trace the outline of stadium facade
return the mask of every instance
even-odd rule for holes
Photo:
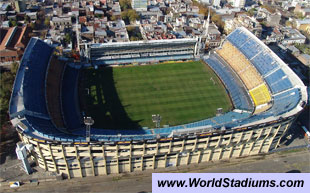
[[[232,111],[215,117],[188,124],[161,128],[134,130],[113,130],[92,128],[91,142],[86,141],[85,128],[82,123],[81,114],[79,109],[77,88],[79,72],[75,67],[58,61],[53,54],[53,48],[36,38],[31,39],[19,67],[12,93],[9,112],[12,123],[17,130],[20,137],[24,143],[33,145],[32,156],[43,169],[65,174],[68,178],[103,175],[114,173],[121,173],[176,166],[265,153],[277,148],[281,139],[307,103],[307,90],[303,83],[289,67],[265,45],[245,28],[238,28],[228,36],[219,49],[202,57],[203,61],[212,68],[221,80],[230,96],[234,107]],[[90,59],[98,65],[116,64],[115,60],[122,60],[129,55],[126,51],[130,45],[124,48],[107,44],[106,46],[100,45],[93,45],[90,49]],[[139,42],[130,49],[145,50],[144,43]],[[120,50],[126,56],[112,58],[115,50]],[[157,58],[150,55],[145,57],[141,55],[135,59]],[[164,47],[162,41],[158,49],[169,49],[169,46]],[[152,52],[156,45],[152,45],[148,52]],[[188,46],[187,41],[184,41],[184,50]]]
[[[139,41],[129,42],[111,43],[91,44],[86,52],[88,57],[90,61],[93,65],[117,65],[121,64],[144,63],[157,63],[161,61],[172,60],[186,60],[193,59],[196,54],[196,39],[172,39],[170,40],[161,40]]]

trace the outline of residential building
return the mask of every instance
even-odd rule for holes
[[[245,6],[246,0],[233,0],[233,5],[234,7],[243,8]]]
[[[132,2],[131,4],[132,8],[136,10],[137,11],[147,11],[147,9],[148,1],[146,0],[134,0],[130,1]]]
[[[22,27],[1,28],[0,29],[1,38],[0,49],[0,62],[8,62],[19,61],[21,58],[30,38],[29,34],[31,30],[26,26]]]
[[[220,7],[221,0],[213,0],[212,5],[215,7]]]
[[[280,22],[281,18],[281,14],[278,12],[274,13],[271,13],[267,15],[267,24],[272,27],[278,26]]]

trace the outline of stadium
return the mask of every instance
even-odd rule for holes
[[[20,64],[12,92],[9,112],[12,124],[16,128],[23,143],[34,146],[31,154],[38,164],[47,171],[62,173],[69,178],[124,173],[184,165],[265,153],[277,148],[282,138],[305,106],[307,99],[306,87],[294,72],[275,54],[263,43],[245,28],[241,27],[230,33],[220,47],[197,60],[196,44],[194,40],[181,40],[108,44],[94,44],[86,47],[84,56],[89,60],[90,66],[71,64],[58,59],[54,54],[54,49],[39,39],[31,38]],[[88,136],[83,121],[84,116],[92,116],[95,122]],[[156,128],[152,121],[152,114],[160,114],[162,123]],[[125,66],[123,64],[141,64]]]

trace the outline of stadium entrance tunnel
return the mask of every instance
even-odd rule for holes
[[[122,104],[115,86],[115,81],[113,77],[113,67],[103,67],[98,69],[83,69],[81,79],[82,83],[80,89],[83,92],[81,100],[81,109],[85,112],[87,116],[91,116],[95,121],[94,128],[111,129],[119,130],[122,129],[129,129],[127,128],[138,130],[143,128],[138,124],[143,120],[132,120],[128,115],[125,110],[124,104]]]

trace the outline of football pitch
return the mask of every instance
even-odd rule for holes
[[[80,89],[81,103],[81,107],[86,116],[91,116],[95,121],[94,128],[125,129],[135,129],[143,127],[153,128],[155,125],[152,121],[152,114],[158,114],[162,117],[161,126],[166,125],[170,126],[188,123],[201,120],[215,116],[216,108],[223,108],[224,113],[232,109],[232,105],[224,87],[216,75],[207,65],[202,62],[185,62],[181,63],[164,63],[152,65],[140,66],[114,67],[108,67],[96,69],[91,68],[83,69]]]

